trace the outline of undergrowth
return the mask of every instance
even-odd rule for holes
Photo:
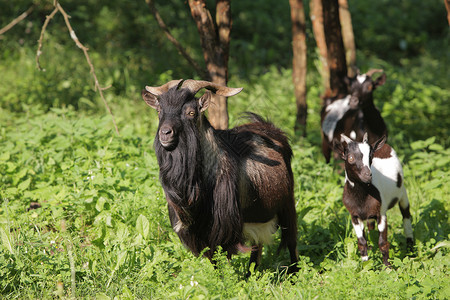
[[[157,123],[156,113],[137,99],[116,99],[113,104],[121,134],[116,136],[109,116],[82,112],[69,107],[46,110],[23,104],[22,113],[1,109],[0,149],[1,195],[0,222],[0,283],[2,295],[7,298],[95,297],[101,299],[124,298],[171,298],[175,299],[228,298],[254,299],[271,298],[295,299],[304,298],[357,298],[369,295],[375,298],[409,298],[413,297],[442,298],[448,295],[449,235],[448,213],[450,152],[443,134],[430,138],[413,140],[417,133],[411,129],[392,134],[392,141],[404,162],[405,182],[410,199],[416,245],[412,253],[407,252],[398,208],[390,210],[388,238],[391,244],[390,255],[393,268],[385,271],[377,245],[376,234],[369,237],[369,261],[361,263],[348,214],[341,202],[343,178],[338,164],[325,164],[320,152],[320,135],[318,131],[318,103],[310,106],[310,135],[306,138],[297,137],[291,129],[294,117],[290,83],[290,72],[273,70],[254,82],[244,83],[245,92],[230,99],[232,124],[240,124],[239,113],[250,109],[270,118],[289,133],[294,152],[293,165],[299,234],[300,272],[289,277],[284,272],[289,259],[287,253],[275,254],[279,239],[277,234],[274,244],[265,247],[261,265],[247,281],[244,277],[247,268],[248,254],[237,255],[229,263],[223,253],[218,253],[216,269],[206,258],[195,257],[184,248],[170,226],[164,195],[158,180],[158,167],[152,146]],[[399,111],[391,114],[384,111],[388,123],[392,124],[391,118],[402,118]],[[276,81],[286,89],[266,89],[267,83]],[[394,94],[391,102],[402,101],[401,94]],[[229,85],[239,85],[239,80],[234,78]],[[441,100],[429,98],[430,102]]]
[[[228,99],[231,126],[244,122],[240,116],[246,111],[258,112],[288,133],[294,153],[293,167],[298,225],[299,273],[287,276],[288,253],[276,253],[280,237],[276,233],[274,243],[264,247],[261,266],[246,280],[249,254],[239,254],[228,261],[220,250],[216,255],[216,267],[203,257],[195,257],[183,246],[170,226],[166,201],[158,179],[158,167],[152,144],[157,126],[157,114],[141,100],[140,92],[145,85],[160,85],[172,79],[196,77],[193,70],[179,55],[156,25],[144,2],[83,0],[66,0],[63,5],[72,16],[71,21],[81,41],[87,45],[101,85],[111,87],[104,91],[120,130],[120,136],[115,133],[112,122],[95,90],[83,55],[72,43],[60,16],[55,16],[46,33],[41,63],[46,71],[37,71],[35,65],[36,42],[44,16],[51,11],[51,4],[40,0],[32,15],[0,38],[0,299],[90,298],[105,299],[381,299],[449,299],[449,199],[450,165],[448,63],[448,32],[442,1],[384,1],[373,2],[349,1],[358,49],[357,65],[364,72],[371,68],[383,68],[387,75],[387,83],[374,92],[375,104],[381,110],[389,131],[389,142],[403,161],[406,186],[411,205],[415,242],[414,251],[407,252],[400,211],[394,207],[388,214],[391,269],[385,269],[377,245],[377,232],[368,237],[370,260],[361,262],[349,215],[341,202],[344,177],[338,161],[326,165],[320,150],[320,108],[321,80],[316,70],[318,60],[308,19],[308,135],[305,139],[293,131],[296,111],[291,75],[291,37],[287,2],[257,3],[242,0],[233,4],[233,25],[230,55],[230,87],[244,87],[242,93]],[[178,1],[158,1],[157,5],[175,36],[197,60],[203,59],[197,34],[186,4]],[[31,5],[28,0],[8,1],[1,13],[1,28]]]

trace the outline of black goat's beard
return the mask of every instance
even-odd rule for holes
[[[196,127],[185,126],[179,136],[178,143],[175,148],[168,151],[161,145],[158,134],[154,142],[155,150],[160,169],[160,180],[168,201],[170,201],[180,220],[183,224],[188,226],[194,222],[196,208],[200,205],[201,199],[201,195],[200,191],[202,184],[201,148],[199,140],[199,133]]]

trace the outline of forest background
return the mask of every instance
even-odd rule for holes
[[[170,226],[163,192],[158,181],[158,167],[152,147],[158,117],[141,99],[140,92],[145,85],[158,85],[177,78],[201,78],[168,40],[157,24],[145,1],[87,0],[61,2],[80,41],[86,46],[99,81],[105,98],[114,116],[120,135],[116,134],[111,117],[97,91],[84,55],[71,39],[61,14],[56,14],[48,25],[42,45],[39,70],[36,65],[37,42],[46,17],[53,9],[53,1],[0,0],[0,29],[34,4],[29,16],[0,36],[0,296],[8,299],[21,298],[83,297],[104,299],[165,298],[183,299],[224,298],[254,299],[345,298],[445,298],[450,295],[449,274],[449,185],[450,71],[449,30],[443,1],[361,1],[349,0],[357,51],[357,65],[362,72],[372,68],[383,68],[387,75],[387,83],[374,92],[376,106],[381,110],[389,131],[389,141],[402,159],[411,206],[416,246],[412,253],[406,253],[400,213],[396,207],[390,211],[388,236],[392,269],[384,270],[374,234],[368,239],[372,247],[368,262],[361,262],[348,214],[341,202],[343,181],[337,164],[325,164],[320,149],[320,96],[323,92],[319,57],[312,32],[308,6],[306,1],[308,135],[304,137],[294,130],[296,106],[292,81],[292,39],[289,1],[231,1],[232,20],[229,66],[229,87],[245,87],[242,93],[228,100],[230,127],[242,123],[240,113],[253,111],[267,117],[289,134],[294,152],[293,166],[299,227],[300,272],[291,278],[285,275],[288,253],[275,254],[279,238],[264,250],[262,264],[248,280],[243,279],[249,255],[242,254],[227,262],[224,253],[217,253],[218,265],[215,269],[207,259],[195,257],[183,247]],[[202,51],[196,26],[185,1],[158,1],[156,5],[173,35],[197,61],[202,62]],[[208,7],[214,7],[214,1],[207,1]]]

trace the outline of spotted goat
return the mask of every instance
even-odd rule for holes
[[[228,130],[215,130],[210,124],[204,113],[210,104],[212,92],[222,96],[230,97],[240,92],[242,88],[231,88],[214,84],[207,81],[185,80],[175,80],[158,87],[146,86],[141,95],[147,104],[158,111],[159,125],[154,142],[154,146],[160,169],[160,181],[164,190],[168,206],[170,222],[183,244],[196,255],[203,254],[211,260],[219,245],[227,254],[229,258],[239,252],[251,251],[250,264],[259,264],[263,245],[269,243],[276,228],[281,227],[281,241],[280,248],[287,247],[290,253],[291,265],[287,271],[296,272],[298,257],[296,246],[297,228],[297,217],[294,200],[293,177],[291,166],[292,151],[285,134],[271,123],[254,114],[247,114],[251,122]],[[195,96],[201,89],[207,89],[199,99]]]
[[[372,230],[376,220],[379,233],[378,245],[381,251],[384,265],[389,266],[389,244],[387,240],[387,219],[386,212],[398,202],[403,219],[404,231],[408,248],[411,249],[413,242],[413,233],[411,221],[410,207],[404,183],[402,167],[394,149],[385,143],[387,137],[383,136],[372,144],[368,143],[368,137],[367,132],[363,137],[362,143],[356,142],[341,133],[341,141],[334,140],[334,148],[345,162],[345,182],[343,196],[343,202],[351,216],[352,224],[358,239],[358,247],[363,261],[368,260],[367,243],[364,234],[364,221],[367,221],[368,231]]]
[[[387,128],[379,110],[375,106],[373,100],[373,91],[378,87],[384,84],[386,79],[386,74],[380,69],[372,69],[364,74],[359,74],[352,78],[347,77],[343,78],[347,86],[348,94],[334,97],[325,97],[322,108],[321,113],[322,143],[322,151],[327,163],[330,161],[331,157],[333,139],[340,139],[340,134],[344,134],[355,140],[361,142],[365,132],[368,132],[369,142],[372,143],[387,134]],[[377,79],[373,79],[373,74],[382,73]]]

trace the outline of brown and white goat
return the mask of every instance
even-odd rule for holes
[[[298,253],[296,248],[297,226],[297,217],[294,200],[293,177],[291,166],[292,151],[285,134],[271,123],[254,114],[248,114],[252,122],[229,130],[215,130],[203,113],[210,104],[211,92],[228,97],[238,93],[243,89],[225,87],[205,81],[187,80],[173,80],[159,87],[146,87],[142,92],[143,98],[147,104],[158,111],[159,119],[159,126],[154,142],[154,146],[160,169],[160,181],[165,192],[171,225],[185,246],[197,256],[208,247],[204,254],[210,260],[219,245],[229,256],[243,250],[252,250],[250,263],[259,264],[263,245],[269,242],[277,227],[281,228],[281,246],[289,249],[292,266],[287,270],[292,272],[297,270]],[[194,96],[202,89],[208,89],[199,99]],[[252,249],[243,245],[247,242],[251,244]]]
[[[382,254],[384,264],[389,267],[389,244],[387,240],[387,221],[386,212],[398,202],[403,219],[403,224],[408,248],[413,246],[413,232],[411,222],[410,208],[406,190],[404,184],[402,166],[394,150],[387,144],[385,136],[371,144],[368,143],[368,137],[367,132],[363,138],[363,142],[359,143],[342,134],[340,141],[334,140],[334,147],[345,162],[345,182],[343,196],[343,202],[351,216],[352,222],[358,241],[358,247],[363,261],[368,259],[367,244],[364,234],[364,226],[363,221],[367,221],[369,231],[374,227],[373,220],[376,220],[379,233],[378,244]]]
[[[372,78],[373,74],[384,71],[379,69],[371,69],[367,73],[356,76],[352,78],[347,77],[343,78],[347,85],[348,93],[345,97],[341,97],[325,98],[321,112],[322,144],[322,151],[327,163],[330,161],[332,148],[333,139],[340,139],[340,134],[344,134],[357,141],[361,141],[365,132],[367,132],[369,137],[369,142],[372,143],[387,134],[387,128],[379,111],[375,106],[373,102],[373,91],[379,86],[384,85],[386,78],[386,74],[382,73],[376,80]]]

